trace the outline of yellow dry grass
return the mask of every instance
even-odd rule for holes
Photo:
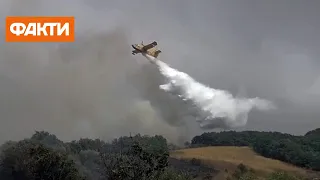
[[[186,149],[174,151],[171,154],[172,157],[180,159],[190,159],[194,158],[199,159],[205,164],[212,165],[216,168],[222,170],[226,169],[230,170],[234,170],[237,165],[241,163],[259,172],[267,173],[272,172],[276,170],[288,171],[293,172],[300,174],[305,174],[306,172],[305,170],[283,162],[277,160],[266,158],[256,154],[253,150],[248,147],[228,147],[221,146],[217,147],[209,147]]]

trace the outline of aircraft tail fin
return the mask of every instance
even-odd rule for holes
[[[162,51],[158,50],[154,52],[154,57],[157,58],[158,56],[161,52]]]

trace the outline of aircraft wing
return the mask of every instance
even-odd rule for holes
[[[144,46],[143,49],[145,51],[154,47],[157,45],[157,42],[155,41],[149,44]]]

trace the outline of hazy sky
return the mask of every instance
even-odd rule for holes
[[[139,62],[144,61],[143,57],[131,57],[129,44],[157,40],[161,50],[160,59],[174,67],[189,74],[199,81],[217,89],[226,89],[235,94],[241,89],[249,97],[257,96],[274,101],[279,109],[268,113],[253,112],[249,116],[248,125],[243,129],[280,131],[297,134],[303,134],[309,130],[320,127],[320,19],[320,1],[316,0],[180,0],[130,0],[118,0],[112,1],[98,0],[92,1],[82,0],[56,1],[42,0],[0,0],[0,14],[3,20],[8,15],[74,15],[76,19],[77,43],[63,45],[51,44],[7,44],[1,39],[0,62],[0,114],[0,140],[21,138],[31,134],[36,129],[48,130],[65,139],[77,138],[81,136],[100,137],[109,137],[133,131],[145,133],[154,133],[156,129],[169,136],[176,136],[176,129],[164,123],[160,125],[155,121],[160,121],[146,101],[138,102],[146,107],[152,120],[151,125],[145,122],[143,127],[131,127],[137,124],[126,120],[120,121],[128,111],[129,117],[149,121],[139,110],[132,112],[128,102],[137,102],[133,99],[139,98],[135,91],[142,90],[127,82],[127,75],[139,70]],[[193,127],[183,132],[193,134],[199,132],[197,128]]]

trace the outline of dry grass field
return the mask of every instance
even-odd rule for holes
[[[170,156],[174,158],[181,159],[191,159],[193,158],[200,159],[203,164],[209,165],[222,172],[225,174],[228,174],[234,171],[239,164],[241,163],[253,169],[258,173],[262,175],[278,170],[286,171],[302,175],[306,175],[307,171],[303,169],[294,166],[277,160],[266,158],[256,154],[255,152],[248,147],[224,147],[218,146],[216,147],[211,147],[195,148],[179,150],[171,152]]]

